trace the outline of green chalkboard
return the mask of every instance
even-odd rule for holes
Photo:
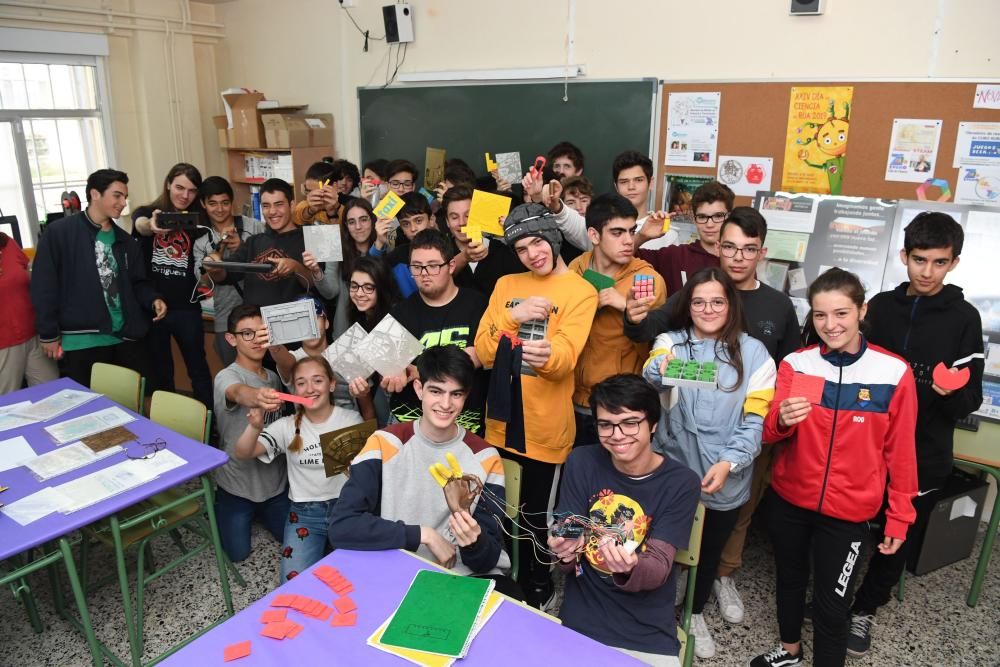
[[[617,153],[631,149],[651,156],[653,107],[657,88],[656,79],[624,81],[571,82],[568,86],[568,101],[564,102],[564,83],[538,83],[414,86],[382,89],[359,88],[360,119],[362,160],[406,158],[414,162],[423,174],[425,147],[445,148],[448,158],[463,158],[479,176],[486,173],[484,153],[520,152],[523,170],[527,170],[536,155],[544,155],[557,141],[568,140],[580,147],[585,156],[585,174],[594,184],[596,194],[611,190],[611,163]]]

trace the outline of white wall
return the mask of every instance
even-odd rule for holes
[[[818,17],[789,17],[789,0],[717,0],[709,3],[655,0],[602,1],[598,0],[509,0],[501,3],[478,0],[412,0],[416,41],[408,47],[403,72],[561,65],[570,60],[586,66],[588,78],[633,78],[651,76],[669,80],[701,79],[838,78],[848,80],[875,77],[915,78],[926,77],[1000,78],[1000,42],[994,34],[1000,22],[1000,1],[984,0],[828,0],[826,14]],[[226,63],[220,74],[222,84],[254,87],[284,102],[308,102],[315,112],[332,112],[337,118],[336,138],[338,155],[358,159],[357,86],[384,84],[387,44],[372,40],[367,54],[362,52],[363,39],[334,0],[300,0],[282,3],[280,12],[268,0],[236,0],[218,5],[218,20],[226,25]],[[380,8],[391,0],[357,0],[358,6],[350,11],[359,25],[378,37],[384,34]]]

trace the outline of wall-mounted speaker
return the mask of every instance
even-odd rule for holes
[[[406,43],[414,41],[411,5],[407,3],[391,5],[383,6],[382,10],[386,37],[386,41],[390,43]]]
[[[797,16],[819,15],[824,12],[824,8],[825,0],[791,0],[790,7],[790,15]]]

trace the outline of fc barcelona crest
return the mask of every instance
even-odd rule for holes
[[[863,407],[869,403],[871,399],[870,388],[861,387],[858,392],[858,403]]]

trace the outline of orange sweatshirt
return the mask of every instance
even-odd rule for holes
[[[576,366],[573,401],[576,406],[588,407],[591,388],[599,382],[617,373],[640,373],[650,351],[650,343],[635,343],[624,334],[623,313],[610,305],[598,309],[586,344]],[[634,276],[641,274],[653,277],[655,301],[650,309],[656,309],[666,301],[666,290],[664,280],[646,260],[635,258],[612,277],[615,281],[614,289],[624,297],[628,296],[632,287]],[[587,252],[573,260],[569,266],[570,270],[582,276],[585,271],[591,267],[593,252]]]
[[[539,296],[550,300],[554,307],[550,314],[546,337],[551,345],[551,356],[543,367],[536,369],[537,377],[521,375],[525,437],[525,456],[545,463],[562,463],[568,455],[575,437],[575,422],[572,400],[575,366],[587,340],[597,307],[597,296],[592,286],[575,273],[568,271],[560,275],[540,277],[530,272],[504,276],[497,283],[478,329],[475,341],[476,352],[484,366],[492,368],[501,334],[516,335],[519,326],[510,313],[513,300]],[[490,419],[487,413],[486,440],[497,447],[504,447],[506,424]]]

